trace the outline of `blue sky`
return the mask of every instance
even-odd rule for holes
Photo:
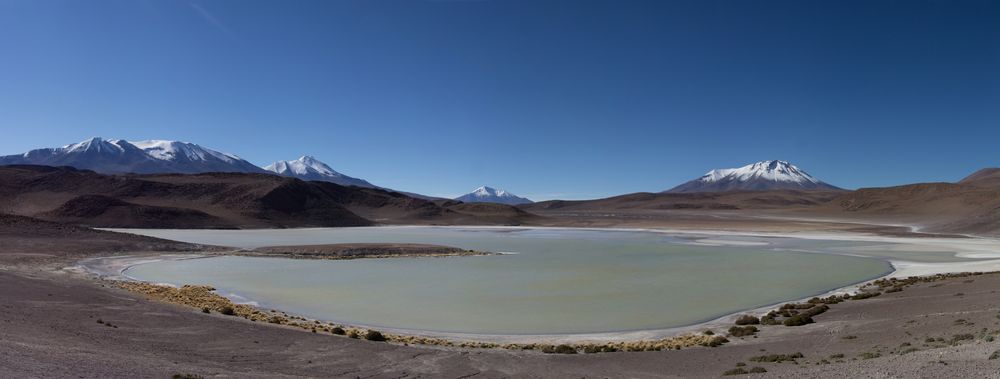
[[[851,188],[928,181],[954,181],[979,168],[1000,164],[1000,1],[505,1],[439,0],[435,1],[67,0],[0,0],[0,155],[71,143],[93,136],[132,139],[178,139],[237,154],[259,165],[310,153],[346,174],[398,189],[452,197],[488,183],[534,199],[600,197],[631,192],[664,190],[714,168],[739,166],[763,159],[784,159],[833,184]]]

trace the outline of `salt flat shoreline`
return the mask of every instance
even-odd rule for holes
[[[718,230],[687,230],[631,228],[519,227],[487,226],[385,226],[380,228],[436,228],[502,230],[568,230],[645,232],[690,237],[691,244],[726,246],[765,246],[759,242],[725,238],[730,237],[752,237],[852,241],[892,244],[898,246],[918,246],[933,249],[952,249],[954,258],[972,260],[949,262],[917,262],[866,255],[862,252],[858,253],[827,251],[812,253],[852,255],[884,260],[890,264],[891,269],[881,275],[798,299],[791,299],[752,309],[741,310],[691,325],[661,329],[563,334],[474,334],[403,329],[355,323],[345,323],[353,327],[379,330],[401,335],[452,340],[497,343],[540,343],[561,344],[642,341],[662,339],[714,329],[723,330],[731,326],[738,315],[745,314],[763,315],[783,303],[804,301],[815,296],[822,297],[853,292],[862,284],[883,278],[900,278],[952,273],[1000,271],[1000,241],[986,238],[949,238],[881,236],[849,232],[817,233],[734,232]],[[193,259],[227,255],[223,254],[175,254],[89,258],[80,262],[80,266],[93,274],[109,279],[134,280],[124,272],[130,267],[166,260]],[[234,292],[226,295],[235,301],[254,304],[254,300],[240,296],[238,290],[228,289]],[[318,230],[326,228],[303,228],[297,230]],[[129,229],[113,229],[119,232],[129,232]],[[200,283],[171,283],[171,285],[194,284]],[[321,319],[326,323],[340,321]]]

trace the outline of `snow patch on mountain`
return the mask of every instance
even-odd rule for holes
[[[162,140],[146,140],[142,141],[128,141],[133,145],[141,149],[153,158],[166,161],[174,161],[182,157],[192,161],[205,161],[213,158],[230,163],[242,159],[237,156],[208,149],[192,143],[178,141]]]

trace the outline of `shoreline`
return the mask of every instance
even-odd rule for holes
[[[528,227],[462,226],[449,226],[443,228],[509,230],[549,229],[604,231],[629,231],[648,232],[675,235],[684,235],[786,238],[816,240],[820,239],[844,241],[875,242],[909,245],[938,246],[943,242],[956,249],[954,242],[972,242],[975,259],[964,256],[968,251],[958,251],[953,254],[953,258],[978,260],[953,262],[918,262],[833,251],[798,251],[806,253],[852,255],[882,260],[889,264],[890,269],[878,276],[804,297],[737,311],[689,325],[659,329],[563,334],[485,334],[444,332],[383,327],[356,323],[346,323],[351,327],[384,331],[409,337],[450,340],[459,343],[520,344],[540,344],[627,343],[673,338],[710,329],[724,329],[733,325],[733,321],[741,314],[764,315],[781,304],[802,302],[814,297],[825,297],[850,293],[868,283],[883,279],[966,272],[1000,271],[1000,259],[986,259],[982,257],[983,245],[995,244],[1000,248],[1000,241],[979,237],[958,239],[950,238],[877,236],[859,233],[837,232],[831,234],[796,233],[731,232],[716,230],[679,230],[619,228]],[[190,254],[186,255],[128,256],[90,258],[79,263],[84,266],[84,261],[113,260],[110,266],[116,274],[105,269],[102,277],[109,278],[115,276],[128,280],[139,281],[126,275],[125,271],[135,265],[151,263],[168,259],[193,259],[229,255],[233,253],[207,255]],[[744,241],[711,240],[715,246],[761,246],[757,243],[746,245]],[[252,299],[242,297],[235,290],[231,297],[219,294],[234,300],[256,302]],[[442,228],[437,226],[389,226],[399,228]],[[335,320],[323,320],[324,322],[339,323]],[[282,258],[295,258],[278,256],[263,256]],[[989,257],[1000,257],[999,252]],[[705,241],[704,237],[693,242]],[[87,272],[96,273],[88,268]]]

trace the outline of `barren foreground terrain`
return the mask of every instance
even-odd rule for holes
[[[151,301],[133,293],[107,287],[105,282],[66,268],[82,257],[155,250],[159,247],[170,247],[170,251],[206,251],[206,247],[71,227],[63,229],[25,219],[7,220],[0,250],[0,377],[139,377],[164,378],[176,374],[192,374],[207,377],[699,377],[717,377],[730,370],[766,369],[760,377],[996,377],[1000,368],[990,357],[1000,348],[1000,308],[997,304],[1000,274],[976,275],[917,284],[872,298],[839,302],[806,326],[760,326],[756,337],[729,337],[730,343],[715,348],[701,347],[670,351],[581,354],[546,354],[542,352],[407,346],[361,340],[248,321],[216,313],[206,314],[197,309]],[[45,227],[44,245],[36,244],[39,224]],[[778,363],[782,355],[799,358]]]

